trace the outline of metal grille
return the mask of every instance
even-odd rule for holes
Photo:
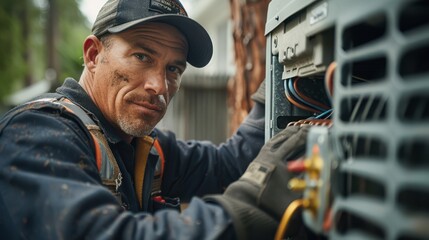
[[[336,43],[335,50],[338,66],[335,78],[334,108],[336,112],[334,119],[333,135],[340,162],[334,200],[334,228],[329,237],[333,239],[428,239],[429,232],[429,136],[429,2],[424,0],[416,1],[402,1],[348,1],[341,6],[336,23]],[[340,1],[328,1],[332,4]]]

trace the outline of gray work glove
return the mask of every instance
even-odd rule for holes
[[[251,95],[251,98],[253,101],[261,103],[265,105],[265,78],[261,83],[259,87],[256,92]]]
[[[273,239],[280,220],[285,210],[292,201],[300,197],[300,194],[294,193],[289,190],[287,186],[292,174],[287,171],[287,166],[286,161],[297,158],[297,152],[302,155],[305,151],[306,138],[309,130],[309,126],[291,126],[276,135],[265,144],[258,155],[240,179],[229,186],[223,195],[216,195],[208,196],[204,199],[209,202],[214,202],[221,205],[231,216],[238,239]]]

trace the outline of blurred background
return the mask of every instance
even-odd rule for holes
[[[180,139],[189,139],[210,140],[216,143],[222,142],[235,131],[239,124],[246,116],[252,105],[250,96],[257,88],[264,77],[265,57],[265,40],[263,31],[265,23],[268,0],[182,0],[188,14],[206,28],[212,39],[214,47],[213,57],[209,65],[202,69],[195,69],[190,66],[185,73],[180,91],[170,105],[167,115],[158,127],[172,129]],[[68,77],[79,79],[82,68],[82,43],[89,34],[97,13],[106,0],[19,0],[11,1],[1,0],[0,5],[0,85],[0,114],[19,104],[27,101],[45,92],[54,91]]]

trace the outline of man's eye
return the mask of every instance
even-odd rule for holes
[[[135,54],[136,57],[141,61],[147,61],[148,59],[148,57],[144,54]]]
[[[173,72],[180,74],[182,73],[182,71],[179,67],[173,66],[169,66],[168,69],[168,71]]]

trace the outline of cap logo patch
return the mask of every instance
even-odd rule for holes
[[[183,7],[180,4],[170,0],[150,0],[150,3],[149,10],[161,13],[168,14],[177,14],[185,16],[187,16],[187,14]]]

